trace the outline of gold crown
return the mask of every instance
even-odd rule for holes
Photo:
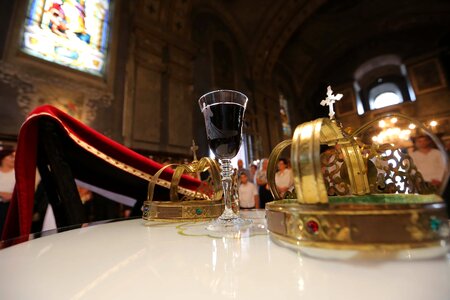
[[[166,165],[158,171],[149,183],[147,199],[142,206],[143,214],[142,218],[145,220],[170,221],[197,221],[219,217],[224,209],[224,205],[222,199],[222,193],[219,167],[216,161],[210,158],[203,157],[188,164],[179,165],[175,164]],[[197,174],[209,171],[209,177],[201,183],[197,190],[190,194],[184,195],[180,200],[178,196],[178,190],[179,182],[183,174],[188,173],[193,174]],[[154,189],[159,177],[164,170],[170,167],[176,167],[173,174],[170,189],[170,201],[154,201]]]
[[[268,228],[271,236],[285,245],[297,247],[307,253],[320,256],[327,250],[341,250],[349,255],[385,253],[402,256],[402,250],[422,249],[433,250],[416,255],[428,256],[441,255],[446,252],[446,239],[449,235],[448,221],[445,209],[445,204],[440,196],[433,194],[433,187],[424,181],[410,156],[389,144],[364,144],[360,137],[364,132],[373,127],[374,123],[386,116],[381,116],[348,135],[336,120],[323,118],[302,124],[297,127],[291,140],[284,141],[275,147],[270,156],[267,174],[272,193],[277,200],[266,204]],[[291,161],[294,175],[295,191],[282,199],[275,186],[275,168],[280,155],[287,146],[291,146]],[[404,118],[427,132],[434,141],[439,142],[420,122],[400,114],[394,114],[399,118]],[[321,145],[329,148],[321,154]],[[441,152],[445,156],[442,145],[440,145]],[[445,165],[449,166],[445,157]]]

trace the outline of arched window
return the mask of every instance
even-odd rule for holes
[[[397,104],[401,103],[402,101],[399,96],[395,93],[391,92],[383,92],[376,97],[373,103],[373,108],[371,109],[377,109]]]
[[[415,100],[415,96],[410,84],[406,68],[402,61],[401,57],[393,54],[387,54],[369,59],[358,67],[354,73],[355,82],[354,83],[356,94],[356,98],[358,114],[361,115],[368,111],[384,108]]]
[[[397,85],[393,83],[383,83],[372,88],[369,92],[369,104],[371,110],[378,109],[389,106],[398,104],[403,102],[403,97],[401,91]]]

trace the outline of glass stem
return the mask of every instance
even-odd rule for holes
[[[221,170],[223,191],[224,195],[225,209],[223,213],[220,218],[221,219],[228,220],[232,219],[237,218],[236,214],[232,210],[232,179],[233,170],[230,159],[221,159],[220,161],[222,172]]]

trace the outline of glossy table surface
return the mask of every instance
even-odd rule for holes
[[[69,231],[29,241],[0,251],[0,299],[225,299],[442,299],[450,299],[450,256],[429,260],[409,261],[357,260],[339,261],[310,258],[275,243],[264,230],[264,211],[249,211],[247,216],[254,219],[255,228],[234,237],[213,237],[204,230],[205,223],[162,223],[152,222],[148,227],[139,219],[98,225]]]

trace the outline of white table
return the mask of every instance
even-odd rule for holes
[[[275,244],[263,230],[250,236],[244,234],[239,238],[216,238],[206,235],[201,224],[159,224],[145,227],[143,220],[137,219],[82,228],[29,241],[0,251],[0,299],[203,299],[269,299],[273,300],[290,299],[375,299],[379,300],[394,299],[450,299],[450,258],[421,261],[330,261],[305,257],[292,250]]]

